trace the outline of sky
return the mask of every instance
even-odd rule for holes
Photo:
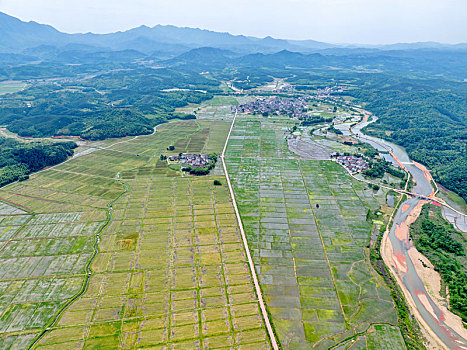
[[[309,39],[333,43],[383,44],[403,42],[436,41],[446,43],[467,42],[467,0],[0,0],[0,11],[27,21],[33,20],[40,23],[49,24],[62,31],[70,33],[84,32],[105,33],[128,29],[142,25],[153,26],[159,24],[167,24],[190,27],[262,37],[269,36],[286,39]]]

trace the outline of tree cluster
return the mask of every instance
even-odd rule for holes
[[[448,287],[449,297],[449,301],[451,309],[462,318],[464,322],[467,322],[467,271],[465,251],[465,247],[467,243],[466,239],[450,224],[443,219],[438,207],[434,208],[430,205],[425,205],[420,216],[412,226],[411,228],[417,249],[429,259],[441,276],[446,287]]]
[[[182,171],[190,172],[188,173],[191,175],[197,176],[208,175],[210,171],[211,170],[215,167],[217,160],[218,159],[217,154],[214,153],[209,155],[210,161],[205,167],[187,166],[183,166]]]
[[[76,143],[70,142],[53,143],[43,142],[35,142],[27,143],[5,138],[0,138],[0,187],[15,181],[27,179],[29,174],[37,171],[49,166],[55,165],[65,161],[68,157],[73,155],[73,149],[77,147]]]

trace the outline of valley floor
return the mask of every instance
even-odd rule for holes
[[[328,348],[359,333],[356,344],[367,343],[369,348],[399,349],[405,347],[397,326],[397,317],[390,293],[369,265],[367,245],[372,227],[366,220],[366,212],[380,207],[373,197],[372,190],[351,178],[343,168],[334,162],[327,161],[303,160],[288,151],[283,129],[290,121],[286,119],[273,120],[260,117],[240,116],[233,131],[226,156],[229,172],[232,178],[238,203],[265,299],[280,342],[284,348]]]
[[[0,348],[8,349],[33,347],[38,349],[189,348],[209,348],[268,349],[270,345],[258,305],[224,174],[219,165],[209,177],[182,176],[158,158],[171,144],[177,152],[221,153],[232,119],[228,106],[220,98],[214,105],[202,104],[198,119],[160,125],[156,133],[87,154],[34,176],[30,180],[0,189],[0,292]],[[384,283],[369,265],[367,245],[372,227],[366,220],[367,210],[380,207],[373,191],[350,177],[343,168],[330,161],[302,160],[288,150],[283,128],[291,124],[290,119],[239,116],[230,139],[225,157],[268,312],[278,340],[283,348],[396,349],[405,348],[397,323],[397,317],[391,297]],[[217,179],[224,185],[214,186],[213,179]]]

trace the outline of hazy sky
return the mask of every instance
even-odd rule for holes
[[[448,43],[467,42],[467,0],[0,0],[0,10],[23,20],[31,20],[52,25],[62,31],[73,33],[78,32],[93,32],[102,33],[128,29],[141,25],[172,24],[261,37],[269,35],[277,38],[298,39],[311,39],[335,43],[383,43],[429,41],[438,41]]]

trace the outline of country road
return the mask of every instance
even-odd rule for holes
[[[234,192],[231,183],[225,161],[225,153],[237,116],[237,111],[233,118],[231,126],[225,142],[224,148],[220,157],[221,158],[225,176],[226,178],[230,193],[236,216],[240,230],[245,252],[248,262],[254,285],[260,306],[261,311],[269,337],[271,341],[272,347],[275,350],[279,349],[269,318],[263,298],[261,288],[260,288],[254,264],[252,260],[242,221],[239,212],[236,201]]]

